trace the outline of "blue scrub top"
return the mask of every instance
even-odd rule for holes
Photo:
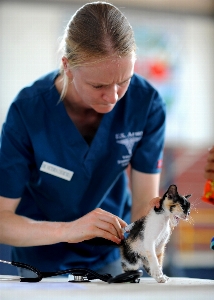
[[[42,77],[20,92],[10,107],[7,117],[2,129],[1,140],[0,165],[0,195],[9,198],[22,198],[16,213],[36,220],[57,221],[72,221],[81,217],[95,208],[100,207],[120,217],[129,222],[130,217],[131,197],[127,182],[127,174],[125,170],[129,164],[137,171],[148,173],[160,173],[160,162],[162,158],[165,124],[165,105],[155,89],[141,77],[135,74],[132,78],[128,90],[124,96],[116,105],[112,111],[104,115],[94,138],[89,146],[77,129],[67,114],[63,102],[58,100],[60,96],[56,89],[54,83],[59,71],[57,70]],[[74,244],[62,243],[45,246],[13,248],[13,260],[30,264],[43,271],[53,271],[76,267],[86,267],[96,270],[113,261],[119,257],[119,250],[115,247],[97,244],[92,241]]]

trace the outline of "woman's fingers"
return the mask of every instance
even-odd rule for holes
[[[94,236],[92,237],[100,237],[111,241],[117,244],[120,244],[122,239],[123,238],[119,238],[116,234],[112,233],[112,231],[106,230],[106,228],[102,226],[98,227],[96,226],[94,230]]]
[[[101,209],[96,209],[95,211],[98,215],[99,223],[97,223],[97,227],[98,227],[101,229],[114,235],[120,239],[123,239],[123,232],[122,228],[124,228],[128,224],[118,217],[112,214]]]
[[[151,209],[153,207],[159,208],[160,206],[160,201],[161,197],[156,197],[152,199],[153,200],[150,200],[149,204]]]
[[[213,167],[211,166],[209,167],[208,165],[205,169],[205,172],[204,177],[209,180],[214,180],[214,165]]]
[[[74,242],[79,242],[97,237],[101,237],[112,241],[119,244],[124,237],[122,228],[128,224],[118,217],[110,213],[99,208],[78,219],[76,221],[70,222],[70,229],[68,224],[67,227],[68,233],[66,241],[71,243]]]
[[[214,146],[213,146],[208,149],[209,153],[214,153]]]
[[[157,197],[153,198],[153,199],[149,201],[148,207],[145,214],[146,216],[150,211],[151,209],[155,207],[158,208],[160,207],[160,201],[161,197]]]

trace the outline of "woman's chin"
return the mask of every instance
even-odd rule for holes
[[[108,104],[104,105],[97,105],[93,107],[94,110],[99,113],[103,113],[104,114],[109,112],[112,111],[113,107],[114,109],[115,104]]]

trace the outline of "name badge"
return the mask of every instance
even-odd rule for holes
[[[44,172],[60,178],[64,179],[68,181],[70,181],[74,173],[74,172],[71,171],[60,167],[44,161],[43,162],[39,170]]]

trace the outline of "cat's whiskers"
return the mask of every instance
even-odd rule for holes
[[[199,212],[197,208],[201,203],[201,200],[198,198],[193,199],[195,200],[191,200],[190,205],[191,212],[193,212],[193,211],[198,214]],[[191,215],[191,213],[186,219],[185,221],[189,223],[191,225],[195,225],[195,223],[194,219]]]
[[[194,225],[194,220],[192,216],[189,216],[185,221],[192,225]]]
[[[191,200],[191,210],[193,210],[197,212],[198,214],[197,205],[198,207],[201,202],[200,199],[196,198],[193,203]]]

